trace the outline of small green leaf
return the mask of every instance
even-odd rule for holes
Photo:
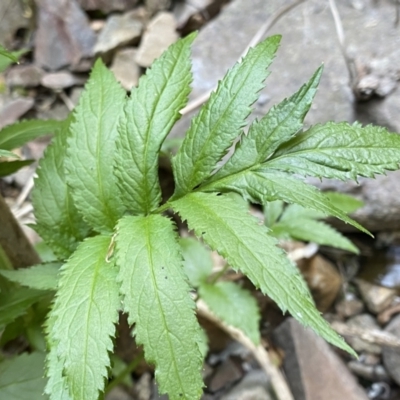
[[[16,154],[7,150],[0,149],[0,157],[15,158],[21,158]]]
[[[284,312],[288,310],[293,316],[303,324],[310,327],[327,341],[355,355],[354,351],[346,344],[320,315],[314,304],[307,286],[295,265],[289,261],[284,252],[276,246],[278,242],[268,234],[268,230],[264,225],[260,225],[257,220],[248,214],[247,204],[229,196],[204,193],[192,193],[171,204],[174,209],[187,221],[190,229],[194,229],[197,235],[202,236],[206,243],[224,257],[233,268],[239,269],[248,276],[255,286],[273,299]]]
[[[240,194],[247,200],[257,203],[262,204],[268,201],[282,200],[288,203],[295,203],[307,208],[311,208],[329,215],[334,216],[364,232],[370,234],[366,229],[346,215],[343,211],[333,206],[328,198],[314,186],[305,183],[289,174],[272,170],[265,169],[267,168],[253,171],[249,170],[221,179],[202,188],[203,190],[212,191],[234,191]]]
[[[113,348],[112,338],[115,334],[115,324],[118,319],[118,311],[120,303],[116,281],[117,270],[113,262],[107,263],[106,258],[110,243],[110,238],[105,236],[97,236],[87,239],[79,245],[76,251],[62,268],[58,289],[53,309],[50,314],[50,331],[48,337],[48,342],[51,350],[56,349],[58,360],[64,364],[63,373],[66,378],[71,397],[76,400],[98,400],[99,394],[104,388],[104,382],[108,375],[109,355]],[[53,353],[48,362],[57,370],[58,362]],[[53,388],[47,386],[47,391],[53,394]],[[59,382],[59,375],[55,374],[55,382]]]
[[[46,382],[43,376],[45,355],[39,352],[30,354],[24,353],[11,359],[0,362],[0,398],[10,400],[21,400],[44,399],[48,398],[47,396],[43,396],[43,393]]]
[[[258,345],[260,341],[259,322],[260,316],[256,300],[249,292],[233,282],[217,282],[213,284],[202,283],[199,287],[199,295],[206,303],[212,312],[224,322],[241,330],[252,340],[254,344]]]
[[[33,289],[44,290],[56,290],[57,286],[59,269],[62,263],[54,262],[56,263],[49,263],[36,265],[29,268],[23,268],[15,270],[0,270],[0,274],[5,277],[9,280],[16,283],[29,287]]]
[[[119,124],[119,132],[115,162],[115,171],[121,191],[121,200],[130,211],[136,214],[146,214],[153,209],[157,208],[161,200],[161,191],[158,176],[158,154],[165,138],[174,124],[180,117],[179,111],[184,107],[187,102],[191,81],[190,46],[196,35],[192,34],[175,43],[157,60],[153,63],[151,68],[140,78],[138,87],[132,89],[131,95],[126,103],[122,117]]]
[[[49,120],[28,120],[9,125],[0,130],[0,149],[11,150],[20,147],[26,143],[38,137],[53,133],[59,129],[63,123],[63,121]]]
[[[18,59],[11,53],[13,52],[11,52],[6,49],[1,45],[0,46],[0,55],[1,55],[8,58],[12,61],[16,63],[18,63]]]
[[[0,178],[14,173],[20,169],[33,163],[36,160],[16,160],[18,161],[0,162]]]
[[[123,214],[124,208],[119,198],[119,193],[112,167],[112,161],[116,150],[117,128],[118,121],[123,111],[125,92],[117,82],[112,72],[107,69],[100,59],[96,62],[74,114],[75,121],[71,126],[71,136],[68,141],[67,159],[65,164],[67,172],[67,181],[72,188],[72,194],[76,206],[89,224],[97,231],[103,233],[111,233],[117,221]]]
[[[193,287],[197,287],[208,278],[212,271],[213,263],[210,252],[206,249],[204,245],[194,238],[182,238],[179,242],[181,246],[182,253],[184,261],[183,263],[185,272],[189,279],[189,281]]]
[[[28,308],[40,300],[48,296],[47,292],[31,289],[25,288],[21,288],[8,293],[0,293],[0,328],[15,320],[18,317],[25,314]],[[5,272],[3,269],[1,272]]]
[[[283,211],[284,206],[284,202],[280,200],[277,200],[273,201],[267,201],[264,205],[263,212],[264,210],[264,224],[269,228],[273,226],[277,221],[281,215]]]
[[[172,159],[176,185],[175,198],[179,197],[188,192],[209,177],[216,166],[246,123],[246,119],[252,110],[251,106],[257,100],[260,90],[264,87],[263,83],[267,76],[267,68],[271,63],[280,41],[280,36],[272,36],[251,49],[241,62],[236,64],[219,83],[217,91],[211,94],[209,101],[203,106],[199,114],[193,119],[192,123],[176,156]]]
[[[302,128],[304,118],[311,106],[314,97],[318,87],[323,68],[320,67],[307,84],[301,87],[299,91],[289,98],[284,100],[279,104],[271,108],[269,112],[259,121],[252,122],[247,135],[242,135],[241,140],[232,156],[222,168],[212,177],[210,181],[215,181],[229,175],[237,173],[262,163],[270,157],[281,144],[287,141],[297,133]]]
[[[0,53],[0,73],[4,72],[7,68],[15,62],[19,62],[18,61],[22,55],[28,52],[28,50],[26,49],[21,49],[21,50],[9,52],[8,53],[12,55],[13,59],[10,58]]]
[[[311,219],[299,218],[294,217],[283,221],[281,221],[273,226],[271,234],[277,237],[290,238],[304,241],[308,241],[320,244],[343,249],[357,254],[360,252],[353,243],[339,232],[328,225],[322,222]]]
[[[32,194],[32,202],[35,210],[36,224],[32,226],[57,255],[62,259],[68,258],[75,250],[77,246],[89,233],[89,228],[75,206],[72,197],[70,187],[67,185],[64,164],[67,147],[67,138],[72,118],[71,116],[63,123],[52,142],[45,151],[45,155],[40,162],[37,171],[37,176]]]
[[[352,196],[337,192],[329,192],[323,192],[329,198],[332,204],[346,213],[351,213],[364,206],[364,203],[360,200]]]
[[[189,289],[182,266],[182,258],[173,225],[169,219],[159,215],[148,216],[125,216],[118,222],[116,243],[117,263],[120,270],[118,279],[121,283],[121,293],[123,297],[125,312],[129,313],[129,324],[135,324],[135,338],[137,343],[144,345],[145,359],[156,366],[156,378],[162,393],[168,393],[170,400],[185,399],[200,399],[203,384],[200,372],[203,364],[203,359],[200,349],[203,337],[194,312],[194,303],[189,296]]]
[[[400,135],[389,133],[385,128],[373,126],[362,127],[358,122],[352,125],[344,122],[340,123],[329,122],[324,125],[318,124],[282,145],[265,165],[268,168],[273,168],[291,172],[305,176],[332,178],[344,180],[351,179],[356,180],[358,176],[373,177],[377,174],[383,174],[386,170],[397,170],[400,162]]]

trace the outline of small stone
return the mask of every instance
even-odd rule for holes
[[[105,397],[105,400],[132,400],[132,397],[125,391],[121,387],[117,386],[118,387],[114,387]]]
[[[0,129],[7,125],[11,124],[15,122],[28,111],[33,107],[34,103],[34,99],[27,97],[12,97],[0,95]]]
[[[396,296],[396,290],[372,284],[368,282],[361,279],[357,279],[356,282],[360,293],[362,297],[365,302],[367,307],[372,313],[377,314],[381,312],[390,305]]]
[[[93,48],[96,38],[95,34],[90,27],[88,19],[86,15],[75,0],[37,0],[37,29],[35,37],[34,56],[35,62],[39,65],[50,70],[57,70],[66,66],[78,64],[82,58],[92,57],[93,52]]]
[[[113,62],[111,66],[111,70],[114,74],[116,78],[126,90],[130,90],[134,87],[137,86],[140,75],[140,68],[135,60],[137,52],[137,50],[133,48],[128,48],[118,51],[114,58]]]
[[[18,86],[23,87],[34,87],[39,85],[44,72],[42,69],[32,64],[28,65],[18,65],[11,68],[7,75],[7,84],[12,87]]]
[[[141,375],[141,376],[136,383],[133,390],[135,395],[136,400],[146,400],[150,399],[152,390],[152,382],[150,373],[146,372],[145,373]]]
[[[346,323],[350,328],[356,328],[368,331],[368,330],[381,331],[377,323],[373,317],[369,314],[360,314],[349,319]],[[365,341],[358,337],[354,336],[347,339],[351,347],[357,352],[365,352],[373,354],[380,354],[382,349],[379,345]]]
[[[385,369],[382,365],[370,365],[357,361],[350,361],[348,364],[349,369],[356,375],[360,377],[368,380],[373,382],[378,381],[390,382],[391,379]]]
[[[111,0],[113,1],[107,0],[77,0],[83,9],[88,10],[99,10],[105,13],[108,13],[112,11],[126,11],[134,7],[138,1],[136,0]]]
[[[64,89],[73,86],[79,82],[74,75],[67,71],[61,71],[59,72],[46,74],[42,77],[41,82],[42,86],[55,90]]]
[[[18,29],[28,27],[29,25],[29,19],[24,13],[24,7],[25,3],[18,1],[8,1],[2,0],[0,3],[0,43],[7,48],[11,45],[14,40],[14,36]]]
[[[268,377],[264,371],[258,370],[252,370],[247,373],[240,382],[231,389],[225,394],[221,396],[220,400],[271,400],[272,398],[269,393],[271,390],[270,381]]]
[[[314,333],[311,329],[307,329],[300,325],[294,318],[289,318],[273,332],[274,343],[283,349],[285,355],[283,366],[287,379],[292,391],[293,397],[297,400],[328,400],[332,399],[361,400],[367,400],[368,398],[361,387],[342,361],[325,341]]]
[[[327,311],[331,306],[335,300],[342,286],[342,280],[340,274],[331,262],[319,255],[316,255],[308,259],[304,258],[298,261],[297,263],[309,287],[318,308],[321,312]]]
[[[215,373],[211,377],[207,384],[208,389],[212,392],[216,392],[226,387],[230,386],[241,379],[243,375],[243,372],[239,366],[234,362],[232,358],[227,358],[217,367]]]
[[[383,363],[388,373],[399,386],[400,384],[400,349],[389,347],[384,347],[382,350]],[[400,315],[398,315],[385,327],[384,331],[392,334],[400,338]]]
[[[171,0],[145,0],[145,6],[149,13],[152,15],[160,11],[164,11],[168,9],[169,8],[171,4]]]
[[[95,53],[106,53],[119,47],[137,43],[142,33],[143,25],[136,17],[136,12],[132,11],[121,15],[113,15],[108,18],[104,27],[100,33],[96,44],[94,50]]]
[[[168,47],[178,39],[178,35],[176,31],[176,22],[172,13],[162,12],[155,17],[149,24],[144,34],[137,54],[136,61],[141,67],[149,67],[155,59],[159,57]]]
[[[349,318],[359,314],[363,311],[364,307],[364,305],[359,299],[355,298],[345,298],[338,302],[335,307],[337,313],[343,318]]]

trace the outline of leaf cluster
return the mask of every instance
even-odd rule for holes
[[[210,304],[216,315],[223,316],[233,325],[243,324],[223,306],[234,297],[246,296],[238,289],[222,284],[208,285],[209,265],[194,267],[186,248],[182,251],[175,224],[165,213],[167,209],[179,215],[197,236],[226,259],[230,266],[248,276],[255,286],[274,300],[284,312],[288,311],[303,324],[310,327],[331,343],[354,354],[353,350],[334,332],[317,311],[305,282],[294,264],[290,262],[269,229],[248,213],[247,199],[260,204],[280,200],[338,218],[366,231],[325,195],[303,181],[298,174],[343,179],[369,176],[398,168],[400,157],[400,137],[380,128],[342,123],[327,123],[302,131],[303,120],[312,103],[322,71],[318,69],[309,81],[292,96],[275,106],[262,118],[251,123],[248,132],[243,132],[249,116],[268,75],[268,68],[279,45],[280,36],[273,36],[260,43],[229,71],[194,119],[177,153],[172,159],[175,187],[174,195],[163,204],[158,173],[158,157],[168,134],[187,102],[191,81],[190,46],[196,35],[190,35],[174,44],[155,62],[128,96],[101,61],[97,61],[77,107],[53,141],[40,164],[33,199],[37,221],[36,229],[62,262],[55,298],[46,326],[48,348],[46,393],[53,399],[97,400],[107,379],[119,310],[127,313],[137,343],[143,345],[146,360],[155,365],[155,374],[161,393],[168,393],[171,399],[199,399],[203,385],[201,374],[204,355],[204,336],[197,321],[189,281]],[[223,166],[219,164],[234,143],[234,154]],[[257,342],[256,327],[250,323],[248,334]]]

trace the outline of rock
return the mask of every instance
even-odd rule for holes
[[[151,398],[152,386],[152,382],[150,373],[146,372],[147,373],[142,374],[134,386],[133,390],[135,395],[136,400],[147,400]]]
[[[331,306],[335,300],[342,286],[342,280],[340,274],[331,262],[319,255],[316,255],[308,259],[302,259],[297,262],[297,264],[305,279],[316,303],[317,308],[322,312],[327,311]]]
[[[152,15],[160,11],[162,11],[166,10],[170,7],[171,3],[171,0],[145,0],[145,6],[149,13]]]
[[[366,379],[373,382],[377,381],[390,382],[391,380],[385,369],[382,365],[370,365],[357,361],[350,361],[348,364],[349,369],[356,375],[361,378]]]
[[[18,86],[23,87],[34,87],[39,85],[44,72],[42,69],[32,64],[27,65],[18,65],[11,68],[7,74],[7,84],[12,87]]]
[[[0,94],[0,129],[7,125],[14,123],[28,111],[33,107],[34,103],[34,99],[27,97],[11,97]]]
[[[132,11],[121,15],[113,15],[108,18],[105,26],[101,31],[94,49],[94,53],[106,53],[117,48],[130,44],[134,44],[138,42],[142,32],[143,26],[142,22],[136,18],[136,12]]]
[[[118,51],[115,56],[112,63],[111,68],[116,78],[126,90],[130,90],[134,87],[137,86],[140,75],[140,68],[135,61],[137,50],[133,48],[125,48],[125,49]]]
[[[380,328],[373,317],[369,314],[360,314],[349,319],[346,323],[350,328],[357,328],[366,331],[374,330],[375,331],[380,331]],[[355,351],[360,353],[365,352],[372,354],[380,354],[382,350],[380,346],[376,344],[365,341],[357,336],[347,338],[350,345]]]
[[[43,76],[41,80],[42,87],[43,86],[54,90],[58,90],[68,88],[77,84],[83,84],[84,82],[76,77],[68,71],[61,71],[54,73],[48,73]]]
[[[264,115],[270,107],[296,91],[303,83],[307,81],[318,66],[324,63],[324,72],[314,104],[306,119],[306,125],[332,120],[352,122],[359,119],[363,124],[374,123],[388,127],[391,131],[400,132],[400,90],[394,90],[383,98],[374,98],[362,104],[357,103],[349,79],[349,75],[336,36],[334,22],[329,9],[318,0],[310,0],[301,4],[280,18],[267,34],[283,34],[281,46],[271,67],[271,75],[266,81],[267,86],[256,105],[255,116]],[[281,0],[234,0],[227,5],[219,15],[202,29],[193,46],[193,70],[194,78],[191,99],[195,98],[214,87],[239,57],[261,25],[282,6]],[[378,2],[364,1],[365,7],[358,9],[342,3],[337,4],[346,36],[346,40],[354,57],[368,67],[375,75],[392,77],[400,64],[400,36],[392,23],[394,16],[393,4],[387,0]],[[367,204],[354,214],[355,219],[371,231],[394,230],[400,226],[400,171],[372,180],[360,179],[360,186],[344,184],[340,182],[329,182],[330,189],[355,193]],[[174,131],[173,136],[183,135],[188,125],[187,119],[183,119]]]
[[[37,25],[38,27],[35,38],[35,46],[34,57],[36,64],[50,70],[57,70],[66,66],[78,64],[81,59],[92,56],[96,38],[94,32],[91,30],[88,19],[75,0],[36,0],[38,8],[37,13]]]
[[[173,12],[176,20],[179,27],[183,26],[193,14],[200,12],[200,13],[204,12],[207,7],[216,2],[215,0],[194,0],[190,3],[186,2],[176,2],[174,5]]]
[[[396,290],[375,285],[361,279],[357,279],[356,283],[360,293],[367,307],[372,313],[377,314],[381,312],[391,304],[395,298],[397,293]]]
[[[266,375],[264,371],[258,370],[252,370],[247,373],[242,380],[225,394],[220,397],[220,400],[271,400],[272,398],[270,394],[271,388],[269,379]]]
[[[364,307],[364,304],[358,299],[353,296],[350,297],[346,295],[346,297],[337,303],[335,307],[337,314],[343,318],[349,318],[359,314],[363,311]]]
[[[353,400],[367,400],[368,398],[353,376],[349,371],[343,362],[334,352],[326,342],[312,331],[303,327],[291,317],[280,326],[274,331],[273,336],[274,342],[283,349],[285,355],[283,366],[289,385],[296,400],[336,400],[340,399]]]
[[[131,9],[137,4],[138,0],[115,0],[111,1],[107,0],[78,0],[78,2],[83,9],[88,10],[99,10],[105,13],[108,13],[112,11],[126,11]]]
[[[29,19],[24,11],[24,6],[27,6],[27,4],[20,1],[6,1],[2,0],[4,1],[0,1],[0,44],[8,48],[12,44],[15,34],[19,28],[24,28],[28,27],[29,23]]]
[[[239,364],[231,358],[227,358],[217,367],[214,373],[206,383],[208,390],[214,393],[224,388],[228,387],[237,382],[243,377],[243,372]]]
[[[389,347],[384,347],[382,350],[383,363],[388,373],[399,386],[400,384],[400,349],[393,348]],[[384,331],[392,334],[400,338],[400,315],[398,315],[385,327]]]
[[[176,22],[172,13],[161,12],[149,23],[144,34],[137,54],[136,61],[141,67],[149,67],[153,61],[157,58],[173,43],[178,39],[178,35],[176,31]]]
[[[133,398],[124,390],[119,386],[116,387],[115,387],[105,396],[105,400],[132,400]]]

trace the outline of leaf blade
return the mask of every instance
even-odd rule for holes
[[[251,105],[257,100],[259,91],[264,87],[263,82],[267,76],[267,68],[271,62],[280,40],[280,36],[273,36],[262,42],[248,52],[241,62],[237,64],[230,70],[219,84],[216,92],[212,93],[208,102],[203,106],[198,115],[193,119],[190,127],[176,156],[172,160],[176,184],[175,197],[179,197],[192,189],[206,179],[216,167],[217,163],[232,144],[233,140],[239,135],[251,110]]]
[[[241,330],[252,340],[255,345],[259,345],[260,339],[259,322],[260,316],[256,300],[249,292],[233,282],[221,282],[213,284],[202,283],[199,287],[199,292],[200,296],[205,302],[213,313],[227,324],[235,327]]]
[[[323,125],[318,124],[294,138],[280,147],[270,160],[264,164],[269,168],[274,168],[299,174],[344,180],[351,179],[356,180],[358,176],[373,177],[377,174],[383,174],[387,170],[394,170],[398,168],[400,157],[400,135],[389,133],[385,128],[370,126],[363,127],[357,123],[353,124],[329,122]]]
[[[64,169],[67,147],[67,139],[72,119],[70,116],[63,124],[51,143],[46,150],[44,157],[40,160],[34,187],[32,194],[32,202],[35,210],[36,224],[32,226],[57,255],[63,259],[68,258],[75,250],[77,246],[88,234],[90,229],[78,212],[73,200],[70,187],[67,184],[67,177]]]
[[[192,34],[174,44],[157,60],[153,63],[150,69],[140,78],[138,87],[132,89],[131,95],[127,102],[118,128],[117,151],[114,166],[123,201],[127,209],[136,214],[145,214],[159,206],[161,198],[161,191],[158,179],[158,154],[165,138],[174,124],[180,117],[179,111],[186,105],[190,88],[190,83],[192,79],[190,60],[190,46],[196,36]]]
[[[106,257],[110,243],[110,238],[106,236],[97,236],[87,239],[79,245],[76,251],[62,268],[59,282],[59,286],[53,308],[50,314],[50,331],[48,337],[49,346],[56,349],[58,359],[64,363],[64,373],[72,398],[90,400],[97,400],[100,392],[104,389],[104,379],[107,375],[107,368],[109,364],[109,353],[113,348],[112,338],[115,333],[115,324],[118,319],[118,311],[120,304],[116,279],[117,272],[113,263],[106,263]],[[53,388],[47,388],[51,393]]]
[[[190,299],[189,292],[182,266],[182,259],[171,221],[159,215],[126,216],[119,221],[116,240],[117,262],[120,269],[119,278],[126,311],[129,313],[129,323],[135,323],[135,335],[137,343],[144,345],[145,356],[148,361],[156,364],[156,376],[161,392],[167,392],[171,399],[187,398],[192,399],[200,399],[203,384],[200,372],[203,361],[199,346],[201,342],[201,332],[194,313],[194,302]]]
[[[192,193],[179,200],[173,201],[172,206],[198,235],[202,237],[211,247],[216,250],[228,261],[231,266],[244,272],[256,286],[273,299],[283,311],[288,311],[303,324],[312,328],[327,341],[355,355],[354,351],[344,342],[321,316],[315,307],[308,289],[298,270],[287,258],[283,251],[276,247],[277,241],[269,235],[266,227],[257,223],[255,219],[247,214],[247,204],[238,205],[238,202],[228,196],[203,193]]]
[[[118,199],[118,189],[112,167],[112,162],[116,147],[115,143],[117,136],[117,123],[122,111],[125,97],[125,92],[115,79],[114,74],[106,68],[99,58],[95,64],[75,112],[75,120],[71,127],[71,135],[68,141],[67,157],[65,165],[67,172],[67,181],[72,188],[72,195],[77,208],[92,228],[101,233],[111,233],[118,219],[124,212],[123,206]]]

